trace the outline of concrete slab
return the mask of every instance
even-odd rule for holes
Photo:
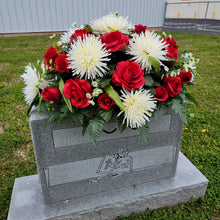
[[[192,198],[196,199],[205,195],[208,181],[188,159],[180,152],[175,177],[163,179],[131,186],[94,194],[73,199],[50,204],[44,204],[40,185],[38,182],[38,175],[19,178],[15,180],[10,207],[8,218],[8,220],[38,220],[49,219],[53,220],[70,219],[86,219],[114,219],[120,215],[130,215],[133,211],[138,212],[144,211],[146,208],[154,209],[162,207],[175,205],[179,203],[188,201]]]

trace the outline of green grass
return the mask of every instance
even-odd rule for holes
[[[220,35],[210,35],[177,33],[172,33],[181,51],[185,50],[192,51],[195,56],[200,58],[198,69],[201,79],[197,78],[195,86],[189,88],[190,92],[194,95],[200,107],[197,107],[191,103],[187,104],[188,125],[184,129],[181,146],[181,150],[202,173],[208,178],[209,182],[208,188],[205,197],[196,201],[192,201],[172,207],[156,210],[148,210],[139,214],[134,213],[128,217],[117,217],[121,220],[129,219],[133,220],[150,219],[220,219],[219,184],[220,174],[220,152],[219,148],[220,144],[219,138],[220,130],[220,86]],[[48,35],[34,36],[6,37],[0,38],[0,159],[0,219],[6,219],[9,208],[14,179],[18,177],[30,175],[37,173],[36,165],[26,111],[28,107],[25,103],[21,91],[24,85],[20,77],[24,70],[24,66],[31,62],[35,62],[39,59],[42,59],[46,48],[50,46],[51,42]],[[195,117],[189,117],[192,112]]]

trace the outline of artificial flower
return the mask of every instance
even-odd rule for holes
[[[168,93],[167,89],[166,89],[163,87],[158,87],[156,88],[155,89],[155,93],[154,98],[158,101],[166,101],[169,96]]]
[[[181,79],[182,84],[186,84],[191,81],[192,77],[192,74],[190,70],[187,71],[183,70],[181,72],[180,70],[178,77],[182,78]]]
[[[36,69],[29,65],[25,67],[25,73],[20,76],[23,78],[26,85],[26,86],[23,90],[25,96],[25,100],[29,105],[33,102],[34,98],[38,95],[39,91],[39,89],[42,89],[46,87],[47,86],[47,82],[43,79],[40,78],[40,74]]]
[[[98,99],[98,103],[100,107],[106,110],[110,110],[113,105],[115,105],[115,102],[110,98],[108,94],[104,93],[105,94],[100,95]]]
[[[125,35],[118,31],[114,31],[116,32],[106,33],[102,36],[100,36],[100,39],[103,44],[105,44],[105,45],[111,52],[122,51],[124,47],[125,44],[126,46],[129,42],[129,37]]]
[[[114,85],[118,86],[122,86],[127,89],[130,90],[134,90],[139,88],[144,85],[145,80],[144,76],[144,72],[141,68],[139,64],[135,62],[131,62],[127,60],[128,61],[122,61],[117,64],[116,68],[113,72],[112,81]]]
[[[182,88],[181,78],[180,77],[176,77],[166,76],[164,78],[164,86],[168,92],[169,96],[173,97],[176,96],[181,92]]]
[[[92,27],[95,32],[105,33],[106,32],[110,32],[119,31],[125,34],[127,34],[129,33],[129,29],[131,29],[131,25],[127,20],[127,18],[124,18],[124,17],[111,14],[107,15],[102,17],[102,18],[94,20],[92,23]]]
[[[60,96],[60,93],[58,89],[51,87],[45,87],[42,92],[42,96],[44,100],[48,102],[58,100]]]
[[[150,118],[152,113],[156,107],[156,100],[153,99],[153,97],[148,90],[141,89],[139,90],[130,90],[132,91],[124,90],[122,91],[122,95],[121,99],[126,109],[126,112],[124,112],[124,117],[123,124],[126,120],[127,127],[136,128],[140,127],[144,125],[145,125],[146,121],[149,121]],[[122,113],[121,111],[120,114]]]
[[[83,39],[79,38],[78,39],[75,43],[71,45],[71,48],[67,56],[68,56],[68,60],[70,61],[69,68],[73,69],[73,75],[79,76],[80,78],[91,79],[95,79],[98,77],[103,77],[108,69],[107,64],[106,62],[110,60],[109,56],[110,54],[101,42],[101,41],[93,36],[89,36]]]
[[[142,32],[145,33],[147,28],[147,26],[144,26],[140,24],[136,25],[135,24],[135,28],[132,30],[132,34],[133,33],[141,34]]]
[[[60,41],[65,44],[70,42],[70,38],[75,32],[76,28],[70,28],[70,29],[66,31],[62,36],[61,34]]]
[[[68,79],[65,83],[63,90],[63,92],[64,96],[70,99],[72,105],[79,108],[84,108],[88,106],[89,106],[90,97],[89,99],[86,94],[89,93],[91,94],[91,86],[89,82],[83,79],[75,78],[77,79]]]
[[[160,39],[160,36],[153,32],[146,31],[145,33],[141,33],[140,35],[136,35],[132,41],[130,41],[130,45],[129,49],[127,53],[131,55],[132,56],[131,60],[133,60],[140,64],[141,68],[149,71],[151,69],[151,65],[148,60],[149,60],[149,56],[154,58],[161,63],[161,61],[165,61],[166,51],[164,50],[166,47],[165,42],[162,42],[164,41]]]
[[[52,67],[50,66],[54,67],[55,61],[55,60],[58,55],[56,48],[51,46],[51,47],[46,50],[46,54],[44,55],[45,61],[45,65],[49,67]]]
[[[67,58],[68,58],[66,54],[61,54],[57,56],[55,60],[55,65],[56,63],[55,70],[56,71],[59,73],[63,73],[65,72],[69,73],[69,67],[68,69],[69,62]]]

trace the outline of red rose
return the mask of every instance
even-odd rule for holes
[[[177,49],[173,47],[168,46],[167,49],[167,51],[166,56],[174,59],[177,61],[178,59],[179,54]]]
[[[178,76],[181,78],[181,82],[184,84],[185,84],[191,81],[192,77],[192,74],[190,70],[189,69],[187,73],[185,70],[184,70],[180,71],[180,72]]]
[[[135,24],[135,29],[132,30],[132,33],[136,32],[137,34],[141,34],[142,32],[145,33],[147,28],[147,26],[144,26],[140,24],[136,25]]]
[[[99,95],[98,102],[100,107],[106,110],[112,109],[111,108],[113,104],[114,106],[115,102],[108,96],[109,95],[105,93],[103,94],[100,96]]]
[[[70,99],[73,106],[80,108],[84,108],[88,106],[89,106],[89,101],[90,99],[86,97],[86,93],[90,93],[91,95],[91,86],[89,82],[83,79],[75,78],[77,79],[68,79],[65,83],[63,90],[63,92],[64,96]]]
[[[73,43],[73,39],[75,39],[79,37],[82,39],[89,34],[88,28],[81,30],[77,30],[73,33],[75,34],[72,34],[71,38],[70,36],[70,40],[69,44]]]
[[[105,46],[110,50],[113,52],[120,51],[122,51],[124,47],[124,43],[125,44],[127,45],[129,42],[129,37],[125,35],[118,31],[114,31],[116,32],[106,33],[102,36],[100,36],[100,39],[102,43],[105,43]]]
[[[43,89],[42,94],[43,99],[48,102],[56,100],[58,100],[60,96],[60,93],[58,89],[51,87],[47,87]]]
[[[182,85],[180,77],[177,77],[165,76],[164,81],[164,87],[167,89],[168,93],[171,97],[173,97],[177,95],[181,92],[182,88]]]
[[[68,62],[67,55],[63,54],[61,54],[57,56],[55,60],[56,66],[55,65],[55,70],[60,73],[64,73],[65,72],[69,73],[68,64],[69,60]]]
[[[58,55],[57,51],[55,50],[57,49],[51,46],[50,48],[46,50],[46,54],[44,55],[45,61],[46,62],[45,65],[47,65],[49,68],[51,65],[50,61],[52,58],[52,67],[54,66],[55,60]]]
[[[121,85],[125,88],[129,90],[134,90],[139,88],[144,84],[145,80],[144,76],[144,72],[141,68],[139,64],[135,62],[131,62],[127,60],[128,61],[122,61],[117,64],[116,68],[113,72],[112,81],[116,86],[121,86]]]
[[[156,94],[154,96],[155,99],[159,101],[166,101],[169,95],[168,96],[168,91],[163,87],[157,87],[156,89],[155,87],[155,92]]]
[[[177,47],[176,42],[173,38],[174,37],[169,37],[171,38],[164,38],[163,42],[165,42],[165,44],[170,46],[171,47],[178,49],[178,45]]]
[[[164,41],[167,46],[168,44],[167,49],[167,55],[166,53],[167,57],[169,57],[175,59],[176,61],[178,60],[178,56],[179,54],[177,48],[178,50],[178,46],[176,45],[176,41],[171,37],[169,38],[164,38],[163,43]]]

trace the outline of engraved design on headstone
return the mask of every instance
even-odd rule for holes
[[[126,173],[132,172],[133,162],[133,157],[129,155],[129,152],[123,149],[120,149],[118,152],[111,156],[107,155],[103,157],[99,165],[98,169],[96,173],[99,174],[100,174],[100,176],[92,179],[89,179],[89,183],[96,182],[97,182],[100,180],[102,180],[110,178],[114,178]]]

